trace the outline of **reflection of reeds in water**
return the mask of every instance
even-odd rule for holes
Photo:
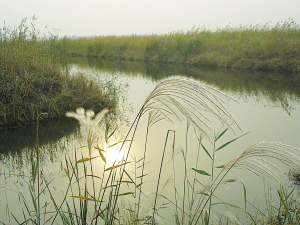
[[[220,90],[234,93],[236,98],[247,101],[246,96],[252,96],[253,98],[264,102],[264,104],[270,107],[281,107],[289,113],[293,111],[293,106],[290,102],[298,102],[300,94],[300,86],[299,79],[294,75],[292,73],[274,72],[258,70],[254,71],[253,70],[223,69],[218,69],[206,67],[198,67],[190,65],[189,66],[182,64],[170,64],[130,61],[107,61],[91,58],[72,58],[71,61],[81,68],[92,68],[103,74],[111,74],[124,73],[130,77],[141,76],[153,81],[157,81],[166,78],[175,74],[182,74],[185,76],[204,81],[207,85],[212,85]]]
[[[17,128],[19,129],[12,128],[10,129],[8,128],[0,130],[0,153],[4,154],[8,154],[12,153],[21,154],[22,149],[29,148],[33,148],[35,147],[36,129],[36,125],[26,125],[28,126]],[[76,120],[65,118],[61,119],[49,120],[41,120],[39,125],[39,129],[40,145],[54,144],[64,137],[69,138],[75,131],[78,126],[78,122]]]
[[[213,204],[212,199],[219,199],[216,195],[216,189],[236,181],[233,179],[225,180],[226,175],[234,168],[241,168],[249,170],[259,175],[279,179],[275,172],[279,170],[277,163],[279,162],[291,169],[299,171],[300,160],[299,149],[277,143],[261,142],[253,145],[247,149],[238,157],[225,164],[220,172],[216,173],[214,164],[215,158],[219,151],[238,139],[239,137],[219,145],[220,138],[224,135],[228,129],[221,130],[216,135],[211,132],[220,127],[228,127],[234,131],[241,130],[224,106],[223,98],[231,99],[216,89],[196,80],[178,76],[162,80],[145,101],[130,129],[123,143],[129,142],[129,147],[122,161],[107,168],[104,152],[115,144],[109,144],[109,139],[113,134],[115,130],[111,131],[106,124],[105,133],[105,148],[97,147],[99,155],[94,157],[90,153],[88,158],[76,159],[77,163],[73,165],[70,159],[66,159],[64,170],[70,182],[61,203],[57,203],[58,199],[52,199],[55,209],[55,217],[50,218],[54,220],[60,217],[64,223],[75,224],[89,223],[94,224],[125,224],[164,223],[160,214],[160,209],[167,207],[173,210],[176,224],[198,224],[202,223],[209,224],[216,220],[212,211]],[[183,157],[183,165],[177,164],[174,168],[174,161],[182,154],[175,154],[176,131],[169,130],[168,134],[175,134],[167,136],[160,160],[159,174],[153,192],[144,192],[142,187],[145,183],[146,155],[152,154],[147,148],[150,129],[155,124],[163,120],[174,123],[181,122],[187,123],[186,134],[193,126],[199,139],[199,145],[198,154],[201,150],[209,159],[211,163],[211,172],[204,171],[199,166],[198,160],[203,156],[198,155],[195,167],[188,163],[188,145],[181,150]],[[99,124],[102,124],[106,110],[94,117],[93,112],[80,109],[75,113],[69,113],[68,115],[77,119],[81,125],[81,130],[90,152],[93,147],[98,144],[99,130]],[[129,160],[130,152],[140,118],[149,111],[148,118],[144,155],[142,159],[135,161],[135,170],[140,170],[141,176],[137,176],[136,172],[132,174],[127,167]],[[161,183],[164,171],[167,144],[171,139],[172,143],[171,150],[172,154],[173,170],[169,170],[173,175],[174,200],[165,195]],[[102,176],[93,169],[92,165],[97,157],[103,160],[104,166]],[[174,179],[178,180],[178,169],[184,171],[183,185],[177,185]],[[234,221],[239,222],[232,213],[225,213],[226,221]],[[132,204],[119,202],[121,198],[133,196]],[[213,147],[211,149],[203,145],[204,138],[210,141]],[[92,182],[92,191],[88,187],[88,182]],[[67,196],[74,196],[69,203]],[[93,207],[88,207],[89,202],[93,202]],[[124,192],[124,187],[128,188],[130,192]],[[182,187],[182,196],[178,193]],[[224,205],[231,204],[220,201]],[[271,162],[266,160],[271,157]],[[170,183],[170,178],[165,183]]]

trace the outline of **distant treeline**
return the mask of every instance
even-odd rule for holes
[[[137,60],[176,63],[180,63],[218,67],[226,67],[269,70],[300,72],[300,26],[291,20],[279,23],[274,26],[267,24],[234,28],[228,27],[214,31],[205,28],[192,30],[187,32],[174,32],[163,35],[149,35],[141,36],[137,35],[121,36],[122,37],[113,36],[85,37],[73,39],[67,37],[57,40],[60,50],[72,56],[78,56],[95,57],[111,59]]]

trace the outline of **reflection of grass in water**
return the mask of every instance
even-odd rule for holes
[[[32,153],[36,146],[36,125],[26,125],[28,126],[17,129],[6,129],[0,130],[0,144],[1,142],[0,151],[0,160],[3,166],[4,165],[3,169],[9,171],[24,171],[24,168],[28,168],[30,164]],[[57,119],[55,120],[49,120],[40,122],[39,131],[40,160],[42,164],[47,164],[49,160],[53,163],[57,162],[60,158],[62,154],[66,154],[67,145],[74,137],[74,133],[78,127],[78,122],[70,119]]]
[[[77,58],[73,58],[69,60],[82,68],[94,68],[100,72],[105,73],[109,72],[113,74],[119,72],[124,73],[128,76],[141,76],[156,81],[176,74],[180,74],[200,80],[214,86],[223,91],[236,93],[242,100],[246,96],[252,96],[259,101],[262,99],[271,107],[280,107],[289,113],[293,110],[293,106],[289,104],[289,100],[297,102],[300,97],[300,85],[299,78],[291,74],[277,72],[259,71],[246,70],[216,69],[191,66],[172,64],[147,63],[122,61],[104,61],[93,59]]]
[[[129,141],[129,146],[123,161],[108,168],[105,164],[106,159],[104,154],[112,145],[108,141],[115,131],[103,122],[103,130],[98,130],[95,126],[101,122],[99,115],[93,116],[92,111],[79,111],[70,115],[78,119],[84,128],[85,139],[89,147],[89,156],[78,160],[79,156],[75,156],[76,163],[67,158],[63,165],[69,184],[62,199],[51,199],[55,209],[51,212],[45,209],[46,216],[52,216],[50,220],[60,219],[63,223],[74,224],[89,223],[93,224],[102,223],[108,224],[123,223],[127,224],[160,223],[162,219],[160,212],[164,207],[175,213],[176,224],[195,224],[212,222],[213,218],[212,210],[215,204],[211,199],[217,198],[222,205],[236,207],[216,197],[216,190],[223,185],[237,181],[233,179],[224,180],[228,173],[235,168],[247,169],[261,176],[277,177],[274,171],[281,172],[273,162],[272,164],[267,160],[270,158],[294,170],[299,170],[300,160],[299,149],[278,143],[260,142],[249,147],[238,157],[219,167],[221,171],[217,174],[214,163],[216,154],[238,139],[236,138],[220,145],[219,141],[225,134],[227,129],[221,131],[214,134],[214,130],[224,126],[235,131],[239,130],[238,126],[223,105],[222,97],[229,98],[217,90],[193,79],[180,77],[171,77],[160,82],[146,100],[130,129],[124,141]],[[174,146],[176,139],[176,131],[169,130],[167,134],[173,134],[166,137],[165,146],[156,158],[158,172],[156,184],[152,193],[143,192],[147,185],[146,156],[151,154],[148,144],[152,126],[163,120],[173,123],[186,123],[186,134],[193,128],[199,138],[199,144],[202,148],[201,152],[212,162],[211,171],[202,170],[201,164],[191,165],[188,160],[187,155],[191,153],[188,144],[178,152]],[[130,150],[134,141],[137,128],[141,118],[144,114],[148,115],[147,124],[146,139],[143,159],[133,160],[136,171],[130,172],[128,168]],[[173,188],[174,200],[161,191],[165,188],[162,184],[165,171],[172,174],[174,180],[181,180],[182,186],[174,181]],[[91,155],[91,150],[96,143],[97,138],[104,139],[104,147],[97,146],[98,155]],[[165,154],[167,149],[171,150],[171,161],[174,169],[166,170],[167,166]],[[95,158],[101,159],[104,163],[102,174],[95,170]],[[246,192],[246,187],[244,187],[245,215],[249,219],[255,219],[248,215]],[[281,189],[280,196],[286,208],[288,196]],[[133,197],[133,204],[120,202],[121,197]],[[227,221],[239,221],[232,214],[227,213]],[[212,150],[202,141],[206,139],[213,145]],[[44,180],[48,192],[51,196],[51,192],[48,188],[49,181]],[[34,210],[30,215],[38,216]],[[294,219],[288,214],[290,223]],[[264,220],[270,220],[268,214]],[[165,183],[172,183],[168,178]],[[171,148],[167,145],[171,140]],[[32,221],[34,217],[27,218]],[[180,170],[184,177],[180,176]],[[93,183],[92,187],[87,185]],[[183,157],[178,158],[182,153]],[[186,138],[186,143],[190,142]],[[67,197],[72,195],[72,199]]]
[[[39,145],[41,149],[41,159],[43,159],[43,163],[47,163],[46,161],[50,160],[55,163],[60,158],[62,154],[66,154],[70,150],[68,145],[78,136],[79,124],[77,120],[65,117],[67,118],[44,120],[42,119],[39,123]],[[0,160],[3,165],[5,164],[7,169],[19,168],[21,171],[23,166],[28,165],[32,151],[36,146],[36,125],[26,125],[28,126],[17,128],[19,129],[12,128],[0,129]],[[124,115],[122,115],[120,111],[115,110],[106,115],[106,119],[111,127],[116,127],[116,124],[124,124]],[[120,130],[116,130],[115,134],[120,138],[121,138]]]
[[[0,153],[5,154],[9,152],[21,152],[23,148],[34,148],[36,143],[36,125],[29,125],[16,129],[10,128],[0,130],[0,142],[1,144]],[[68,136],[72,134],[78,126],[78,122],[71,119],[64,118],[58,119],[45,121],[41,121],[39,128],[40,146],[48,144],[55,143],[64,136]]]

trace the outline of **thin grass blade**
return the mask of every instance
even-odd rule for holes
[[[200,174],[208,176],[212,176],[210,174],[203,170],[199,170],[194,168],[192,168],[194,171]]]
[[[244,134],[230,141],[229,141],[222,145],[218,148],[217,147],[216,152],[222,149],[235,141],[240,138],[244,136],[250,132],[248,132]]]
[[[71,197],[80,199],[89,201],[100,202],[104,202],[102,201],[91,198],[83,196],[69,196]]]
[[[134,197],[135,192],[125,192],[127,193],[123,193],[116,195],[112,195],[115,196],[120,196],[133,195]]]
[[[68,171],[64,168],[63,168],[65,172],[65,173],[70,181],[71,181],[70,175],[69,175]]]
[[[128,163],[123,163],[121,164],[117,164],[119,165],[112,166],[106,169],[105,170],[105,171],[109,171],[117,168],[127,164]]]
[[[83,162],[89,161],[93,159],[98,158],[98,156],[94,156],[96,157],[87,158],[83,158],[77,161],[76,164]]]
[[[209,157],[212,161],[212,158],[205,146],[202,144],[201,145],[203,149]]]
[[[235,179],[229,179],[222,182],[223,183],[232,183],[238,181]]]
[[[215,142],[219,139],[227,132],[228,128],[226,128],[223,132],[216,137]]]

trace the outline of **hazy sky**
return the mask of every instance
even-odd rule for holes
[[[6,25],[12,26],[19,25],[22,19],[26,17],[29,19],[35,14],[39,19],[37,21],[37,29],[44,32],[46,24],[50,29],[54,28],[58,30],[57,34],[61,36],[65,35],[69,36],[73,35],[82,36],[105,35],[151,34],[153,33],[158,34],[181,30],[186,31],[194,27],[210,26],[212,30],[217,27],[222,28],[230,24],[233,28],[237,26],[270,22],[276,23],[290,18],[300,24],[300,0],[0,0],[0,24],[2,28],[5,20]]]

